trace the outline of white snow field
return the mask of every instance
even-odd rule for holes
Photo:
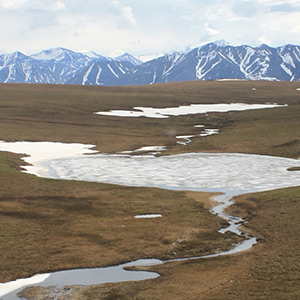
[[[91,149],[94,145],[74,143],[67,143],[45,142],[27,142],[23,141],[17,142],[6,142],[0,140],[0,151],[6,151],[15,153],[19,154],[23,154],[28,155],[22,158],[27,163],[32,165],[26,167],[26,172],[32,174],[42,177],[47,177],[48,171],[47,163],[49,160],[63,158],[72,157],[76,157],[85,154],[90,154],[99,152]]]
[[[194,104],[181,106],[177,107],[163,108],[141,107],[134,107],[132,111],[124,110],[113,110],[105,112],[95,112],[95,114],[108,116],[129,117],[137,117],[160,118],[167,118],[171,116],[177,116],[193,114],[199,114],[211,112],[217,112],[240,111],[256,109],[264,109],[269,108],[284,107],[288,105],[268,104],[256,104],[234,103],[230,104]]]

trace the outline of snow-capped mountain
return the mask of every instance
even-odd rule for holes
[[[127,53],[122,54],[122,55],[115,58],[108,58],[92,60],[89,65],[84,68],[76,73],[73,77],[66,82],[68,84],[93,85],[121,85],[122,78],[126,75],[131,73],[132,68],[139,65],[143,63],[138,59]]]
[[[102,56],[93,52],[76,52],[63,48],[55,48],[53,49],[45,50],[31,56],[27,56],[19,52],[8,54],[0,55],[0,82],[11,83],[46,83],[61,84],[104,85],[114,85],[118,84],[118,79],[126,74],[128,74],[133,67],[143,63],[131,55],[126,53],[114,59]]]
[[[176,52],[158,57],[149,61],[143,62],[137,58],[127,53],[115,58],[106,57],[92,52],[76,52],[62,48],[49,49],[33,55],[27,56],[19,52],[8,54],[0,55],[0,82],[39,83],[94,85],[117,85],[150,84],[165,82],[195,80],[238,79],[295,81],[300,80],[300,46],[290,45],[274,48],[264,44],[258,47],[252,47],[247,45],[233,46],[223,41],[205,44],[185,52]]]
[[[91,62],[95,60],[99,61],[108,59],[98,54],[91,55],[91,53],[79,53],[63,48],[56,48],[54,49],[45,50],[39,53],[29,56],[27,56],[19,52],[3,55],[0,56],[0,81],[3,82],[40,83],[56,83],[63,84],[75,76],[75,74],[88,66]]]
[[[223,45],[218,45],[214,43],[211,43],[195,48],[185,53],[175,53],[161,57],[136,67],[132,70],[130,75],[125,76],[124,80],[124,84],[150,84],[162,82],[193,80],[239,79],[256,80],[270,80],[293,81],[300,79],[300,46],[289,45],[277,48],[273,48],[263,44],[259,47],[253,47],[245,45],[239,46]]]
[[[134,66],[131,62],[126,61],[106,60],[101,61],[92,61],[87,67],[80,70],[69,80],[66,82],[67,84],[88,85],[119,85],[120,79],[130,72]]]

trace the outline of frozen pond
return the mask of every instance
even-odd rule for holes
[[[287,171],[287,168],[299,165],[299,160],[268,156],[227,153],[190,153],[185,154],[157,157],[149,155],[140,156],[99,154],[66,159],[53,160],[48,162],[49,176],[58,179],[65,179],[91,181],[124,185],[133,186],[156,187],[187,190],[206,191],[233,191],[252,192],[300,185],[300,178],[299,173]]]

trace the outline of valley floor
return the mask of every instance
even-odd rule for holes
[[[30,85],[1,85],[0,94],[0,140],[56,141],[95,144],[97,149],[103,152],[117,152],[152,145],[167,145],[166,154],[188,152],[236,152],[261,154],[296,158],[300,156],[300,99],[298,83],[252,82],[194,82],[141,87],[109,88]],[[150,188],[135,188],[93,183],[44,179],[19,172],[20,156],[2,152],[0,156],[0,222],[1,282],[29,276],[37,272],[45,272],[63,269],[110,265],[142,257],[172,258],[175,252],[179,255],[197,255],[228,248],[238,240],[234,235],[218,235],[217,230],[224,225],[223,221],[208,212],[210,194],[181,192]],[[299,235],[300,188],[296,187],[238,197],[232,211],[250,221],[246,229],[260,238],[259,242],[251,251],[232,256],[202,261],[176,262],[150,268],[162,274],[158,279],[136,282],[86,287],[75,287],[59,299],[296,299],[300,292]],[[92,115],[96,111],[114,109],[131,109],[136,106],[173,106],[185,103],[216,103],[221,102],[270,103],[289,104],[286,108],[223,114],[215,113],[158,120],[143,118],[115,118]],[[186,146],[177,144],[176,136],[191,134],[197,124],[219,129],[221,134],[196,139]],[[162,212],[174,217],[139,220],[132,217],[150,210]],[[28,298],[37,299],[42,290],[31,288],[24,292]]]

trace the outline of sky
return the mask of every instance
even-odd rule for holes
[[[204,43],[223,39],[233,45],[246,45],[257,46],[264,43],[274,47],[290,44],[300,44],[300,0],[150,0],[25,0],[0,0],[0,53],[7,53],[19,50],[28,55],[50,48],[63,47],[76,51],[92,51],[105,56],[115,56],[124,52],[137,56],[158,53],[170,53],[176,51],[185,51]]]

